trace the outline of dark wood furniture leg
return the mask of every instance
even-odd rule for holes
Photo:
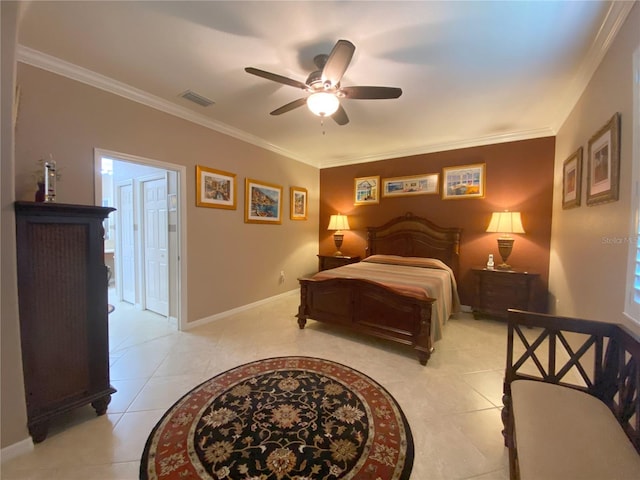
[[[92,407],[95,409],[97,416],[100,416],[105,414],[107,410],[109,404],[111,400],[111,395],[108,395],[96,400],[91,403]]]

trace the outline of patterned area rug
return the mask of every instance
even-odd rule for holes
[[[164,479],[297,480],[344,479],[409,480],[413,462],[413,440],[408,424],[398,404],[386,390],[366,375],[338,363],[310,357],[282,357],[258,361],[234,368],[205,382],[188,393],[169,409],[151,432],[142,456],[140,474],[142,480]]]

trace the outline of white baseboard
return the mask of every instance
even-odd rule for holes
[[[0,450],[0,463],[3,463],[23,454],[31,452],[35,448],[31,437],[28,438],[6,447]]]
[[[261,305],[267,304],[276,300],[293,295],[299,295],[300,289],[296,288],[287,292],[263,299],[252,303],[210,316],[192,322],[188,322],[184,327],[183,330],[188,330],[216,321]]]

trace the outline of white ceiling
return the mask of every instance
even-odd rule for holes
[[[18,59],[128,97],[315,166],[324,167],[508,141],[554,135],[573,106],[634,3],[590,1],[410,1],[381,1],[245,2],[239,1],[27,2],[20,23]],[[247,74],[243,68],[252,66],[304,82],[313,67],[313,56],[329,52],[338,39],[348,39],[357,46],[341,85],[375,85],[401,87],[404,95],[394,100],[341,100],[351,122],[346,127],[314,116],[304,106],[279,116],[268,115],[273,110],[304,95],[304,91]],[[179,97],[188,88],[216,103],[205,108]]]

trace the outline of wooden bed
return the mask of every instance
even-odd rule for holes
[[[432,305],[434,298],[417,298],[398,293],[387,286],[370,280],[355,278],[316,279],[312,277],[299,278],[301,290],[301,301],[297,315],[299,327],[304,328],[308,319],[346,326],[353,330],[413,347],[421,364],[426,365],[433,349],[432,328]],[[438,259],[450,267],[457,279],[459,267],[459,250],[461,229],[440,227],[425,219],[408,213],[404,216],[398,217],[379,227],[367,227],[367,257],[374,255],[396,255],[404,257],[421,257]]]

